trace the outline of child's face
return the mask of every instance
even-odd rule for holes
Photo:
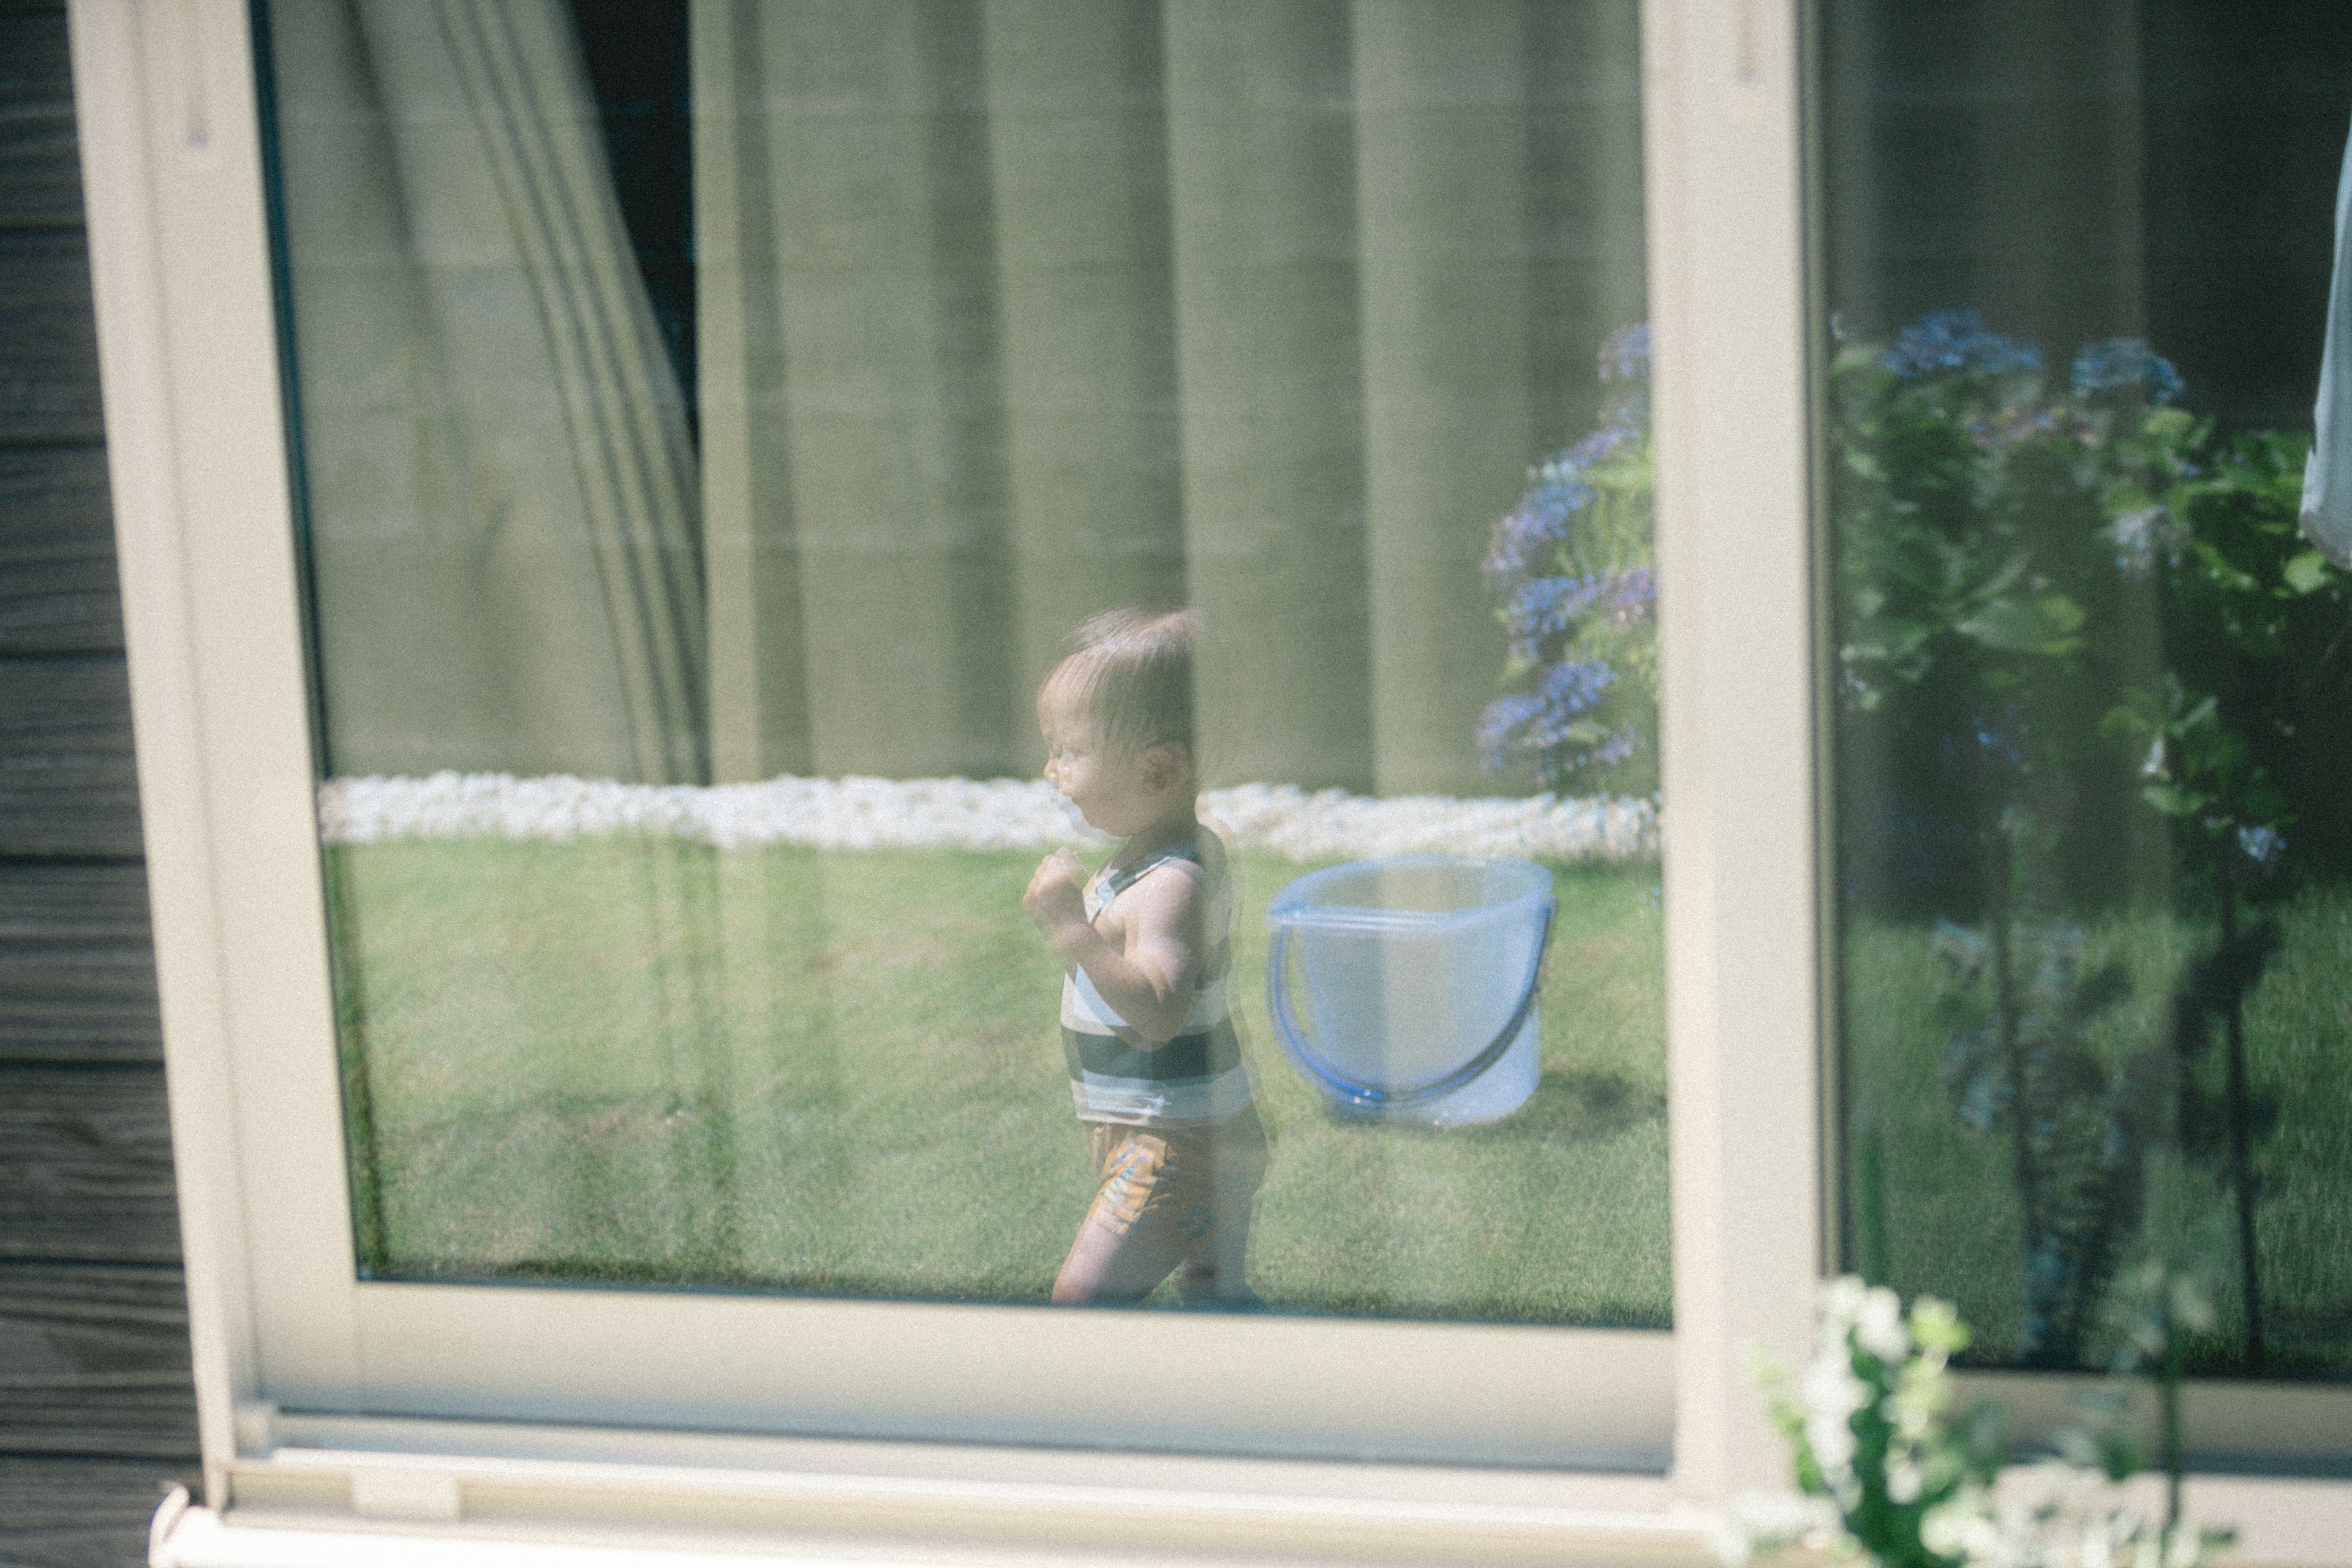
[[[1104,748],[1096,738],[1090,715],[1080,705],[1051,693],[1041,703],[1041,720],[1048,754],[1043,773],[1076,807],[1088,825],[1114,837],[1128,837],[1156,823],[1169,810],[1181,771],[1166,746],[1130,750]]]

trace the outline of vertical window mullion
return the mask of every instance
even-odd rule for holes
[[[1806,326],[1796,0],[1645,0],[1643,9],[1645,164],[1655,374],[1673,1212],[1677,1377],[1676,1479],[1682,1493],[1703,1507],[1779,1479],[1779,1447],[1741,1369],[1752,1343],[1793,1360],[1807,1338],[1811,1290],[1821,1267],[1813,658],[1805,385]]]

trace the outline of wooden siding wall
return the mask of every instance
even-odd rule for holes
[[[143,1563],[146,1524],[165,1483],[197,1485],[194,1405],[100,409],[63,4],[0,4],[0,1567]]]

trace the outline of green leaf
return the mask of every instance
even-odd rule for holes
[[[2156,810],[2168,816],[2181,817],[2195,815],[2212,801],[2210,795],[2168,784],[2158,784],[2143,787],[2142,798]]]
[[[2261,585],[2255,580],[2227,559],[2213,544],[2204,540],[2197,540],[2193,545],[2194,552],[2217,587],[2229,592],[2245,593],[2258,591]]]
[[[2085,620],[2086,613],[2079,604],[2063,593],[2050,593],[2035,600],[2035,606],[2048,624],[2067,634],[2078,631]]]
[[[1866,342],[1845,343],[1838,349],[1832,358],[1832,376],[1842,377],[1877,367],[1884,351],[1877,344]]]
[[[2078,605],[2063,594],[2051,594],[2032,601],[2005,597],[1993,600],[1955,626],[1955,630],[1985,647],[1998,651],[2053,656],[2072,651],[2078,640],[2072,635],[2081,625],[2084,615]]]
[[[1990,600],[2007,592],[2025,573],[2030,563],[2029,557],[2021,552],[2009,558],[1996,572],[1992,577],[1975,590],[1973,596],[1985,600]]]
[[[2101,738],[2121,746],[2143,747],[2155,726],[2141,709],[2128,701],[2111,708],[2098,721],[2097,731]]]
[[[1933,628],[1920,623],[1889,618],[1858,628],[1855,639],[1841,649],[1841,658],[1849,662],[1897,662],[1913,657],[1929,639]]]
[[[2307,595],[2326,586],[2331,574],[2329,563],[2322,554],[2315,551],[2307,551],[2290,558],[2284,565],[2283,575],[2287,586],[2298,595]]]

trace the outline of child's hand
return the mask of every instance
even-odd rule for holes
[[[1073,924],[1087,925],[1082,889],[1087,875],[1084,865],[1073,850],[1064,847],[1045,858],[1036,869],[1023,898],[1024,909],[1050,941]]]

